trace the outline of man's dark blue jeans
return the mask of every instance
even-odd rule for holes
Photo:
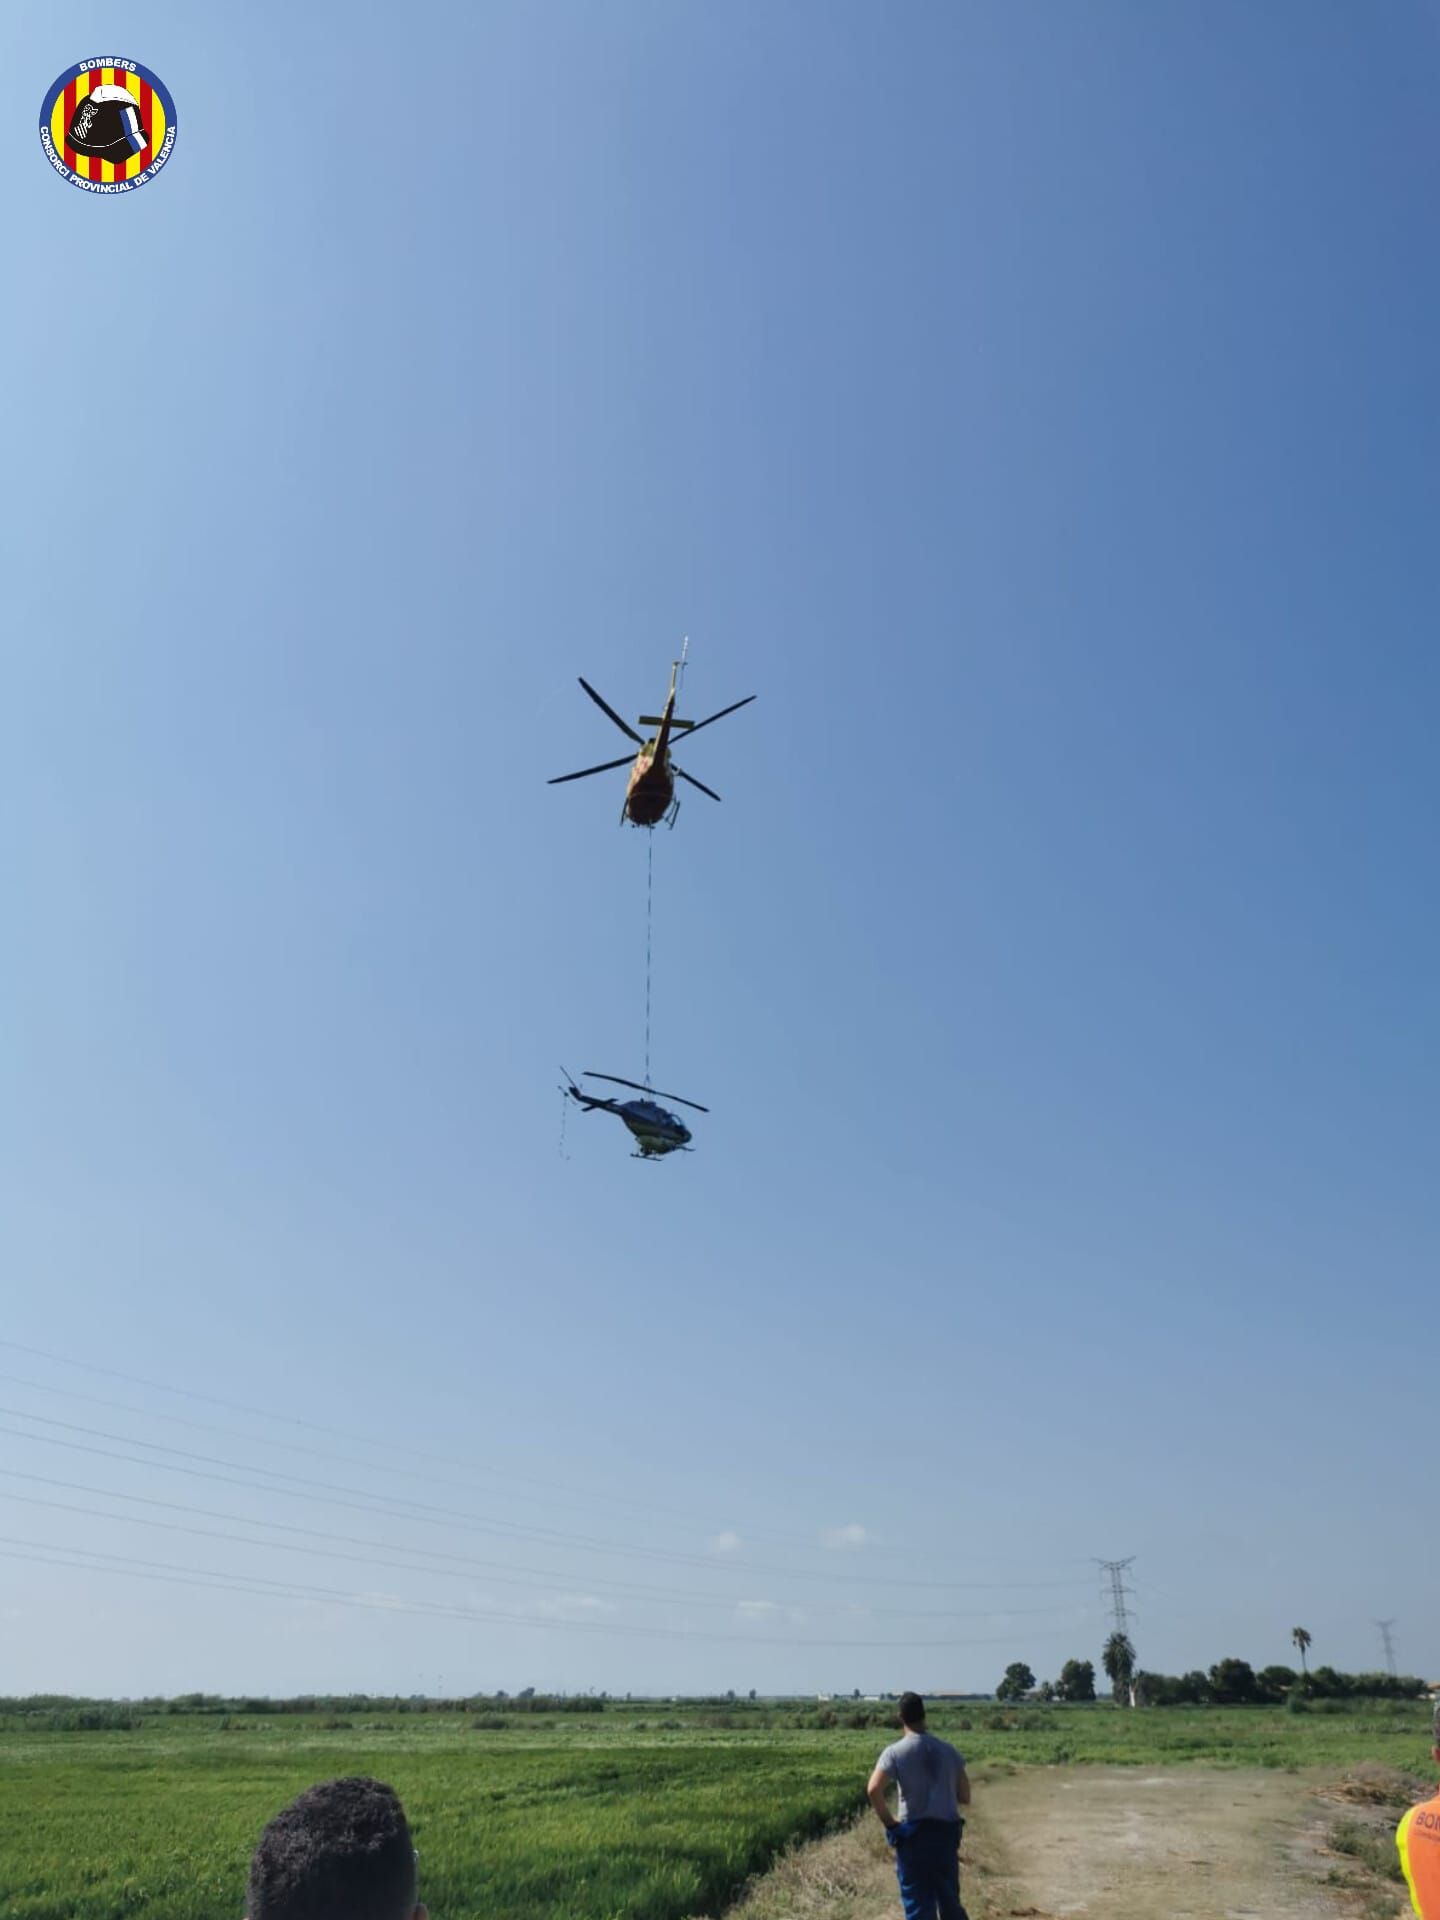
[[[893,1849],[905,1920],[968,1920],[959,1895],[959,1847],[962,1822],[930,1820],[900,1821],[887,1830],[887,1837]]]

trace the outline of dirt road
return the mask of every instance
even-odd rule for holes
[[[1362,1885],[1324,1844],[1339,1807],[1327,1782],[1272,1770],[1177,1767],[1161,1770],[1078,1766],[1033,1769],[978,1780],[963,1853],[962,1895],[972,1920],[1359,1920],[1386,1920],[1407,1910],[1402,1892],[1370,1879]],[[868,1816],[853,1828],[794,1852],[753,1886],[729,1920],[901,1920],[892,1864],[877,1823]]]
[[[978,1798],[976,1904],[982,1914],[1043,1916],[1048,1920],[1090,1915],[1102,1920],[1323,1920],[1352,1911],[1324,1886],[1325,1863],[1317,1841],[1324,1819],[1303,1782],[1280,1771],[1176,1768],[1159,1771],[1090,1767],[1026,1772],[992,1782]]]

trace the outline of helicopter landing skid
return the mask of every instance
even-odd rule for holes
[[[653,832],[663,823],[672,831],[680,810],[680,802],[677,797],[659,820],[648,823],[640,823],[629,819],[628,808],[623,809],[618,824],[622,827],[628,824],[632,829]]]

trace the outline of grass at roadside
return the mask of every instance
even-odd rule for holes
[[[1421,1778],[1382,1766],[1364,1764],[1347,1773],[1325,1796],[1338,1809],[1327,1827],[1326,1840],[1335,1862],[1327,1875],[1328,1884],[1349,1894],[1356,1901],[1359,1920],[1389,1920],[1410,1910],[1395,1840],[1396,1825],[1404,1812],[1429,1790]]]
[[[1347,1768],[1363,1761],[1380,1762],[1421,1775],[1429,1771],[1430,1709],[1424,1701],[1320,1702],[1301,1714],[1278,1707],[1252,1708],[1185,1707],[1127,1711],[1108,1705],[943,1708],[932,1714],[931,1725],[979,1762],[1036,1765],[1100,1762],[1113,1765],[1151,1766],[1189,1762],[1254,1766]]]

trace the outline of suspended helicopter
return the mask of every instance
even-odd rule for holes
[[[579,685],[608,718],[639,747],[638,753],[549,780],[548,784],[560,784],[630,765],[631,771],[621,818],[638,827],[652,828],[667,818],[672,826],[680,805],[675,795],[675,779],[684,780],[718,802],[721,796],[676,765],[668,753],[672,734],[679,730],[690,736],[753,701],[757,696],[747,697],[697,723],[677,718],[674,713],[678,677],[685,660],[682,650],[682,660],[672,663],[672,679],[662,715],[639,717],[639,725],[659,729],[648,739],[635,732],[582,676]]]
[[[582,1076],[630,1088],[647,1097],[637,1100],[620,1101],[614,1097],[596,1096],[580,1089],[562,1066],[565,1082],[562,1090],[588,1111],[600,1110],[615,1114],[631,1133],[636,1143],[635,1158],[656,1159],[675,1151],[690,1151],[691,1132],[678,1117],[657,1103],[659,1099],[673,1100],[698,1112],[707,1113],[707,1108],[670,1094],[656,1095],[650,1087],[613,1076],[586,1071]]]

